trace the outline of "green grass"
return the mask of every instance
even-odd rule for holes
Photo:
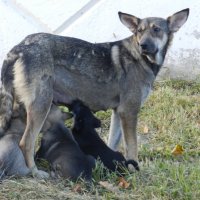
[[[167,199],[195,200],[200,199],[200,82],[172,81],[163,81],[155,84],[153,92],[142,108],[139,117],[138,127],[139,147],[140,172],[131,174],[128,171],[124,177],[130,184],[129,188],[125,189],[120,188],[115,193],[99,185],[99,181],[106,181],[117,187],[119,177],[114,173],[102,174],[102,166],[98,163],[93,173],[93,183],[90,188],[83,182],[79,181],[81,188],[81,192],[75,192],[73,188],[77,184],[64,179],[54,180],[37,180],[32,178],[8,179],[0,183],[0,199],[41,199],[43,200],[56,199],[135,199],[140,200],[155,199],[169,200]],[[102,137],[107,140],[111,111],[99,112],[96,114],[102,121],[102,127],[100,131]],[[177,157],[170,153],[177,143],[184,147],[184,154]],[[148,126],[148,133],[144,133],[144,126]]]

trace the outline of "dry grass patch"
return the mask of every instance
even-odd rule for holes
[[[129,184],[127,189],[119,187],[119,177],[114,173],[109,173],[103,174],[102,166],[98,163],[93,173],[93,183],[90,188],[83,182],[74,183],[64,179],[54,180],[37,180],[30,178],[17,179],[13,178],[3,181],[0,185],[0,200],[27,199],[40,199],[44,200],[57,199],[133,199],[141,200],[152,199],[160,199],[164,200],[173,199],[200,199],[200,106],[200,82],[172,81],[165,81],[156,83],[152,94],[141,110],[139,115],[138,132],[138,136],[140,140],[139,151],[139,155],[141,172],[131,174],[127,172],[124,178]],[[102,127],[100,133],[106,140],[110,122],[111,111],[105,112],[98,112],[97,115],[102,121]],[[181,145],[184,150],[183,154],[179,156],[172,155],[171,151],[177,144]],[[101,186],[98,181],[105,181],[110,186],[117,187],[117,191]]]

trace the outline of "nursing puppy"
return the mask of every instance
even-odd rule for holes
[[[36,154],[36,158],[39,159],[41,158],[45,159],[50,163],[51,167],[55,173],[56,177],[62,177],[69,178],[73,180],[77,180],[80,177],[84,178],[87,181],[91,181],[92,168],[96,167],[95,166],[95,161],[93,157],[85,155],[81,150],[78,145],[75,141],[70,131],[65,127],[64,123],[59,121],[55,122],[53,114],[52,116],[48,117],[54,121],[54,124],[49,127],[45,127],[44,130],[40,148]]]
[[[27,166],[21,148],[19,147],[19,143],[24,132],[26,124],[26,114],[24,106],[21,104],[14,104],[14,106],[11,119],[10,118],[10,123],[6,131],[2,132],[2,134],[0,138],[0,179],[4,178],[6,176],[25,176],[29,174],[30,173],[31,175],[31,171]],[[49,129],[54,126],[57,122],[58,121],[62,121],[64,125],[64,120],[70,117],[68,113],[62,113],[59,109],[59,108],[54,105],[52,105],[50,112],[46,120],[42,129],[42,131]],[[3,97],[1,92],[0,95],[0,99],[4,98]]]
[[[26,115],[25,110],[22,105],[15,105],[14,108],[10,122],[10,125],[8,129],[4,132],[2,137],[0,139],[0,179],[1,179],[7,175],[8,176],[13,176],[11,175],[20,176],[25,176],[29,174],[30,173],[30,169],[26,166],[26,163],[22,152],[20,148],[19,147],[19,143],[23,134],[26,125],[25,123],[25,119]]]
[[[121,153],[113,150],[109,148],[99,136],[98,134],[95,130],[95,128],[99,128],[101,126],[101,122],[93,115],[89,108],[79,101],[74,101],[71,106],[70,108],[72,111],[74,115],[74,123],[72,128],[72,132],[75,139],[84,153],[92,156],[97,159],[99,158],[101,160],[105,167],[112,171],[117,171],[120,173],[124,172],[123,171],[124,166],[125,167],[127,168],[129,164],[133,165],[133,166],[136,170],[140,170],[137,162],[133,160],[129,160],[127,161]]]

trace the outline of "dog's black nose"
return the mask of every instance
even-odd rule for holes
[[[143,42],[142,42],[139,44],[141,49],[142,53],[149,54],[155,54],[157,51],[156,47],[151,41],[147,40]]]
[[[142,50],[147,51],[148,49],[148,44],[146,43],[141,43],[140,46]]]

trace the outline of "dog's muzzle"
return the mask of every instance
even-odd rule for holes
[[[141,54],[145,55],[154,56],[158,51],[157,47],[152,43],[147,41],[146,41],[144,42],[143,42],[139,44],[140,48]]]

